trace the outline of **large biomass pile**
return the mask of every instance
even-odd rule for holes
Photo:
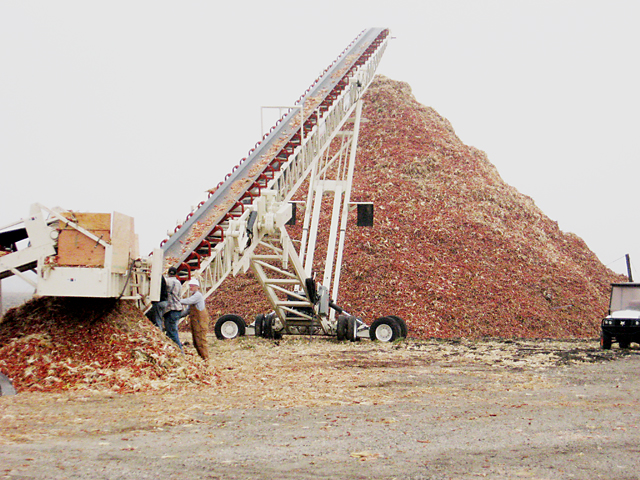
[[[460,337],[476,338],[485,336],[547,338],[593,337],[598,335],[599,320],[606,313],[610,281],[621,281],[621,277],[608,270],[577,235],[562,232],[529,198],[504,182],[484,152],[462,143],[449,122],[432,109],[417,103],[408,84],[377,76],[365,95],[364,122],[361,127],[352,200],[375,202],[374,228],[350,228],[348,232],[338,303],[369,322],[382,315],[395,314],[405,318],[413,338]],[[253,315],[269,309],[259,287],[249,275],[230,280],[208,301],[212,316],[233,312],[241,314],[250,322]],[[299,230],[292,229],[290,234],[297,237]],[[321,251],[315,258],[324,259]]]
[[[600,317],[606,312],[610,282],[623,279],[604,267],[579,237],[563,232],[537,208],[532,199],[506,184],[483,152],[462,143],[447,120],[415,100],[408,85],[378,76],[365,95],[364,123],[361,127],[352,201],[372,201],[375,205],[374,228],[350,228],[347,237],[338,304],[369,322],[380,316],[394,314],[404,317],[414,338],[488,337],[570,338],[597,336]],[[79,389],[124,392],[167,389],[219,381],[215,371],[194,355],[180,355],[172,343],[131,304],[97,300],[39,298],[9,311],[0,322],[0,371],[10,377],[18,391]],[[207,302],[213,320],[223,313],[239,313],[250,323],[255,315],[270,309],[259,286],[250,274],[228,279]],[[324,253],[320,247],[316,255],[316,269],[321,279]],[[289,231],[293,238],[300,237],[300,222]]]
[[[55,391],[70,390],[107,391],[119,393],[160,390],[165,391],[185,386],[208,384],[216,381],[216,375],[212,368],[202,363],[197,355],[183,354],[131,303],[112,300],[40,297],[32,300],[17,308],[10,309],[0,321],[0,371],[9,377],[17,391]]]

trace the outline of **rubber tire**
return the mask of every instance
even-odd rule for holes
[[[347,315],[339,315],[337,320],[336,331],[338,341],[345,341],[347,338]]]
[[[265,316],[262,326],[262,336],[265,338],[269,339],[273,338],[273,330],[272,328],[273,324],[272,320],[269,316]]]
[[[386,316],[374,321],[370,327],[369,331],[371,340],[374,341],[393,342],[400,337],[400,327],[396,320],[390,317]],[[378,332],[379,327],[381,330]]]
[[[263,336],[263,332],[264,324],[265,314],[260,314],[256,316],[254,324],[255,334],[255,336],[261,337]]]
[[[216,337],[220,340],[227,340],[239,337],[245,335],[246,331],[246,325],[243,319],[239,315],[231,314],[226,314],[218,318],[215,325],[214,330]],[[225,335],[226,332],[223,332],[223,327],[224,329],[227,322],[234,322],[237,328],[236,335],[232,336]]]
[[[611,335],[605,332],[601,332],[600,343],[600,345],[603,350],[607,350],[611,349],[612,345],[612,339]]]
[[[357,330],[357,325],[356,318],[353,316],[348,316],[347,319],[347,326],[346,330],[347,338],[352,342],[358,341]]]
[[[282,332],[274,329],[276,319],[276,315],[266,315],[264,321],[263,326],[264,334],[264,338],[278,340],[282,338]]]
[[[628,349],[630,346],[630,340],[626,338],[621,338],[623,339],[618,339],[618,343],[620,348],[623,349]]]
[[[405,321],[400,317],[398,316],[393,315],[389,315],[388,317],[393,319],[397,322],[400,329],[400,338],[407,338],[408,334],[408,328]]]

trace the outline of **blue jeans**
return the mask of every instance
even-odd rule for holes
[[[168,306],[168,301],[160,301],[158,302],[153,302],[151,308],[148,313],[148,316],[153,323],[159,328],[163,331],[163,310]]]
[[[164,319],[165,329],[167,336],[177,344],[181,351],[184,350],[180,340],[178,332],[178,323],[180,318],[181,310],[170,310],[164,314]]]

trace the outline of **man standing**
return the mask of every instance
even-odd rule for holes
[[[194,345],[199,355],[207,362],[209,358],[209,354],[207,340],[206,336],[209,323],[209,317],[205,307],[205,302],[204,297],[200,290],[199,282],[195,279],[191,279],[188,284],[190,290],[191,296],[185,299],[180,300],[181,304],[188,305],[188,310],[193,340]]]
[[[178,324],[182,308],[180,301],[182,287],[180,282],[176,277],[177,271],[175,267],[170,267],[168,270],[168,277],[166,281],[167,287],[167,302],[168,302],[164,316],[165,329],[167,336],[177,344],[181,351],[183,351],[183,347],[180,340],[178,332]]]

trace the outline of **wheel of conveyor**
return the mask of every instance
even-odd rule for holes
[[[339,315],[337,321],[336,329],[337,341],[343,341],[347,339],[347,315]]]
[[[376,319],[372,324],[369,331],[371,340],[376,340],[384,342],[392,342],[400,337],[400,328],[395,319],[394,319],[387,316]]]
[[[254,324],[255,336],[262,337],[263,335],[263,330],[265,315],[263,314],[259,314],[258,316],[257,314]]]
[[[276,330],[276,315],[272,313],[265,317],[265,322],[268,327],[268,336],[264,335],[268,338],[272,339],[277,340],[281,339],[283,334],[282,330]]]
[[[359,340],[358,336],[357,335],[357,321],[355,316],[349,315],[347,318],[347,327],[346,329],[347,337],[350,341],[354,342]]]
[[[265,338],[273,338],[273,323],[271,318],[268,314],[264,319],[262,325],[262,336]]]
[[[389,315],[388,317],[396,321],[399,327],[400,331],[400,337],[405,339],[408,335],[408,328],[405,321],[400,317],[398,316],[393,315]]]
[[[246,325],[243,319],[239,315],[231,314],[227,314],[220,317],[216,322],[214,329],[216,337],[221,340],[227,340],[239,337],[240,336],[244,336],[246,331]]]

